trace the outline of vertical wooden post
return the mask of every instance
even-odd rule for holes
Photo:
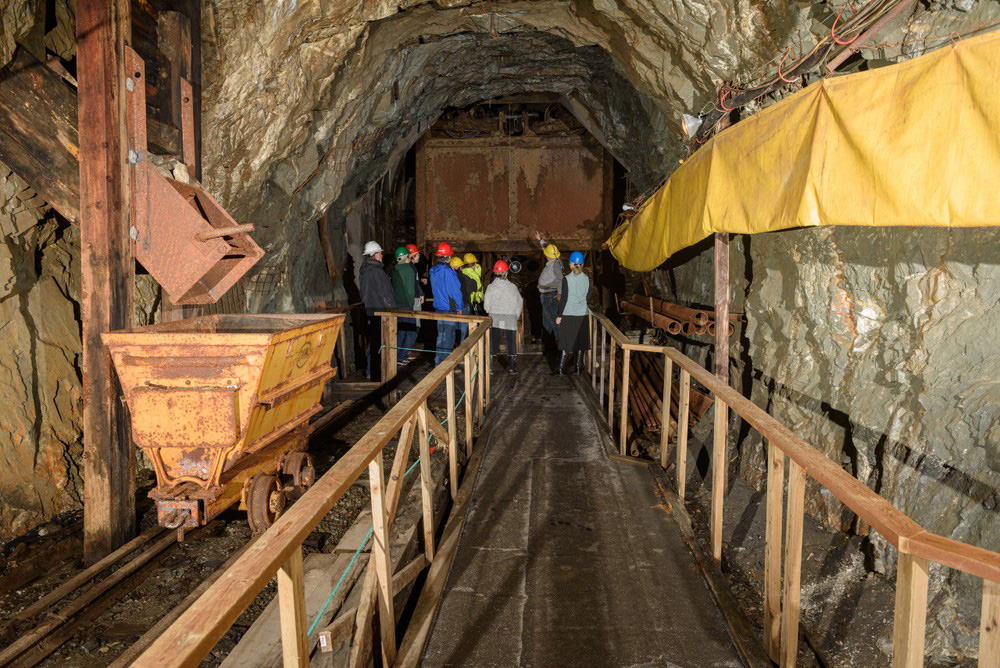
[[[981,613],[978,668],[1000,668],[1000,584],[984,579]]]
[[[381,315],[382,343],[381,357],[382,371],[381,380],[383,384],[388,384],[396,377],[397,369],[397,332],[398,324],[396,315]],[[392,391],[390,395],[389,401],[395,403],[398,399],[398,391]]]
[[[725,383],[729,384],[729,336],[728,332],[729,312],[729,266],[730,262],[729,241],[729,235],[717,233],[714,238],[715,244],[715,305],[716,335],[714,357],[714,370],[717,377]],[[717,437],[716,442],[721,447],[723,460],[728,463],[728,433],[725,433],[728,427],[727,421],[720,441]],[[723,472],[723,488],[727,485],[728,465]]]
[[[616,375],[616,369],[615,340],[609,331],[609,351],[610,357],[609,380],[608,403],[608,423],[613,431],[614,419],[614,394]]]
[[[593,387],[594,379],[594,364],[595,342],[595,331],[593,325],[594,321],[592,313],[588,309],[588,319],[587,321],[589,330],[590,344],[589,349],[586,354],[586,359],[587,367],[591,377],[592,385]]]
[[[631,349],[622,347],[624,351],[623,356],[621,409],[619,430],[620,432],[620,451],[622,455],[626,455],[628,418],[629,386],[630,362]]]
[[[465,355],[464,360],[464,405],[466,454],[471,458],[473,441],[473,410],[472,379],[473,371],[471,362],[472,358],[471,352]]]
[[[81,306],[83,354],[84,526],[84,558],[92,562],[125,543],[135,533],[134,464],[126,412],[119,399],[120,391],[112,370],[111,359],[101,340],[101,333],[133,326],[134,263],[130,236],[129,158],[126,125],[124,51],[130,36],[130,4],[128,0],[79,0],[77,4],[77,60],[80,179]]]
[[[765,543],[764,583],[764,642],[771,660],[775,662],[780,662],[780,641],[782,524],[784,488],[784,469],[785,455],[775,446],[768,442],[767,449],[766,516]]]
[[[893,633],[893,668],[918,668],[923,666],[928,587],[928,560],[899,551],[897,567],[896,594]]]
[[[492,333],[491,328],[486,331],[484,347],[488,361],[484,369],[485,379],[485,405],[489,406],[491,399],[491,377],[492,347]],[[509,350],[507,355],[511,354]]]
[[[419,439],[420,477],[424,544],[425,556],[429,564],[433,561],[435,550],[434,540],[433,495],[433,486],[429,444],[428,421],[428,409],[425,401],[419,412]]]
[[[711,537],[713,556],[717,562],[721,564],[722,548],[722,536],[727,463],[725,445],[728,420],[728,406],[716,395],[715,400],[715,416],[713,434],[712,467]]]
[[[680,375],[680,390],[678,414],[677,459],[677,477],[678,495],[682,503],[685,498],[688,431],[690,395],[690,372],[682,367]]]
[[[446,377],[446,386],[448,433],[449,441],[447,445],[448,451],[450,484],[452,501],[456,499],[458,488],[458,476],[457,453],[458,442],[457,431],[457,418],[455,388],[455,372],[453,368]]]
[[[607,357],[606,352],[606,337],[602,322],[601,327],[600,338],[601,346],[600,369],[600,373],[599,390],[598,395],[601,401],[604,401],[605,377],[606,363]]]
[[[661,415],[661,447],[660,460],[661,468],[666,469],[667,465],[667,455],[670,433],[670,411],[672,388],[672,360],[664,354],[664,380]]]
[[[381,452],[369,463],[369,477],[372,511],[373,533],[372,554],[377,581],[379,608],[379,626],[382,643],[383,665],[391,666],[395,660],[396,650],[395,620],[391,566],[390,539],[384,492],[384,479],[383,456]]]
[[[806,477],[804,469],[793,460],[788,459],[788,505],[785,528],[784,579],[781,630],[780,664],[781,668],[792,668],[796,665],[798,646],[798,632],[800,608],[802,548],[804,499]]]
[[[485,393],[485,383],[489,376],[489,369],[485,357],[485,336],[479,339],[477,346],[478,360],[477,395],[477,400],[478,404],[477,411],[477,418],[479,427],[482,428],[484,417]]]
[[[279,569],[276,576],[277,581],[283,662],[285,668],[296,667],[303,668],[309,666],[309,648],[307,642],[307,634],[302,547],[298,546],[293,552],[286,563]]]

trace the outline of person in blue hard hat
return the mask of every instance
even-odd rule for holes
[[[581,251],[571,253],[569,261],[571,272],[562,278],[561,295],[556,323],[559,328],[559,346],[561,357],[555,371],[555,375],[561,375],[569,358],[575,355],[574,373],[582,373],[584,352],[590,349],[590,335],[588,317],[588,303],[592,290],[591,280],[583,270],[585,259]]]

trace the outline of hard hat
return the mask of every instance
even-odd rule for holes
[[[365,244],[363,254],[366,255],[373,255],[376,253],[383,251],[382,247],[375,241],[370,241]]]
[[[420,252],[419,248],[416,245],[412,244],[407,244],[405,247],[409,254],[416,254]]]
[[[463,258],[464,264],[474,264],[479,261],[473,253],[466,253]]]
[[[395,251],[395,256],[398,260],[398,258],[407,257],[410,253],[406,247],[400,246]]]
[[[576,252],[571,253],[569,260],[570,264],[583,265],[585,261],[583,253],[579,251],[574,251]]]
[[[456,270],[460,269],[463,265],[462,259],[456,256],[452,256],[449,262],[449,266],[453,269]]]
[[[498,260],[494,265],[493,270],[496,273],[506,273],[509,271],[509,267],[506,262],[502,260]]]
[[[447,243],[441,243],[438,247],[435,255],[438,257],[452,257],[453,253],[452,247]]]
[[[545,256],[551,259],[555,259],[560,257],[560,253],[558,248],[554,244],[550,244],[545,247],[544,252]]]

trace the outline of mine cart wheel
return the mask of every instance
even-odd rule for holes
[[[284,510],[286,503],[285,494],[276,476],[263,474],[258,474],[251,481],[247,495],[248,518],[251,529],[256,533],[262,532],[272,525]]]
[[[292,478],[293,485],[301,491],[305,491],[315,482],[316,472],[311,458],[306,452],[292,452],[286,457],[283,468],[283,472]]]

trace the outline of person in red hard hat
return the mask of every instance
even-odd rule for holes
[[[450,245],[442,242],[435,253],[435,264],[430,270],[429,274],[434,310],[441,313],[461,314],[464,306],[461,287],[457,273],[448,265],[454,253]],[[441,363],[454,347],[460,323],[455,321],[438,321],[435,366]]]
[[[517,288],[508,278],[509,266],[504,260],[498,260],[494,266],[494,279],[486,289],[484,300],[484,308],[493,320],[491,331],[491,362],[495,361],[499,355],[499,348],[502,336],[505,343],[509,362],[508,371],[512,374],[517,374],[516,361],[517,354],[516,337],[518,322],[523,306],[523,300]],[[491,368],[496,366],[491,363]]]

